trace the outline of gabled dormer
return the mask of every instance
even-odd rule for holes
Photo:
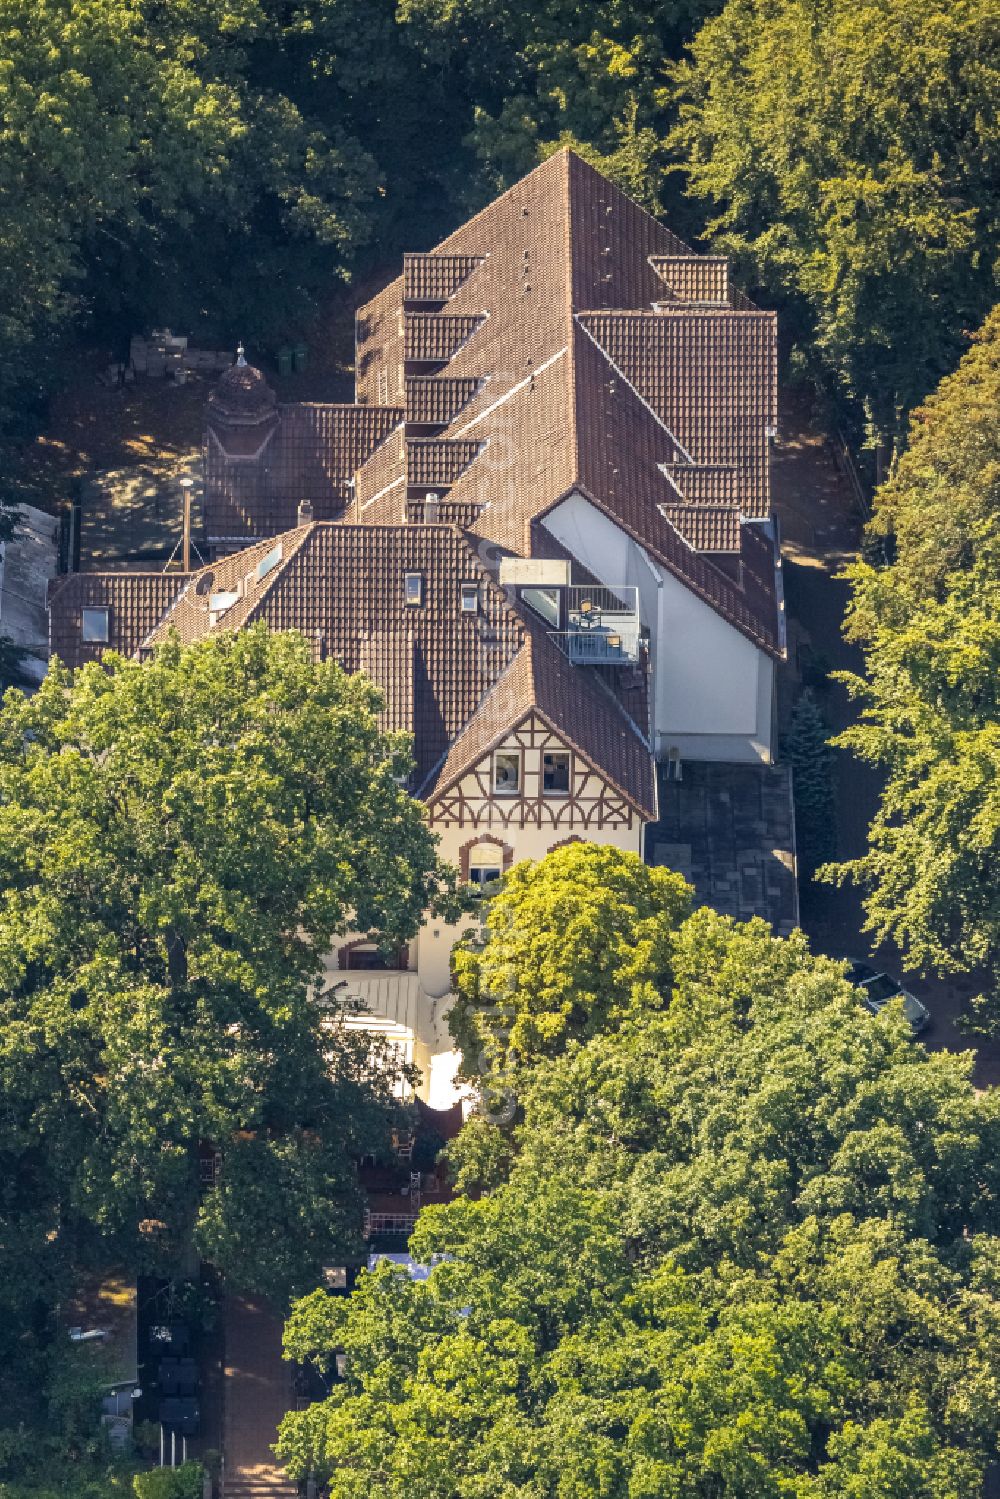
[[[425,307],[432,305],[442,305],[451,299],[458,290],[484,261],[485,256],[432,253],[415,254],[409,253],[403,256],[403,301],[406,306]]]
[[[664,284],[667,302],[687,307],[727,308],[731,305],[729,281],[729,264],[727,258],[691,255],[653,255],[649,257],[651,265]]]

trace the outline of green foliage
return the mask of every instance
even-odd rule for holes
[[[369,232],[378,176],[373,159],[332,112],[322,124],[308,117],[289,94],[273,87],[283,46],[281,9],[262,0],[213,0],[157,6],[143,0],[2,0],[0,10],[0,325],[0,422],[14,427],[58,376],[60,346],[81,317],[93,316],[103,342],[150,322],[242,329],[247,337],[270,337],[304,311],[304,297],[344,270]]]
[[[1000,910],[996,878],[1000,839],[1000,449],[995,417],[1000,395],[1000,317],[992,313],[969,355],[913,419],[909,447],[879,497],[872,531],[890,538],[895,560],[881,571],[860,562],[849,570],[853,590],[846,630],[864,649],[865,677],[843,676],[851,693],[862,705],[860,720],[835,741],[886,772],[885,786],[864,856],[823,871],[830,878],[856,880],[865,888],[867,923],[879,941],[891,936],[915,963],[951,972],[985,969],[994,984],[1000,950]]]
[[[99,1345],[70,1345],[62,1328],[43,1359],[26,1358],[20,1347],[4,1375],[5,1420],[11,1424],[0,1430],[0,1496],[4,1499],[126,1499],[132,1492],[131,1480],[134,1464],[112,1454],[100,1422],[100,1401],[119,1372],[107,1350]]]
[[[662,145],[669,98],[663,70],[703,17],[718,10],[722,0],[657,0],[653,5],[628,4],[602,10],[551,0],[542,5],[493,0],[404,0],[399,11],[412,43],[431,67],[452,70],[464,107],[466,139],[480,166],[472,181],[472,197],[506,187],[560,145],[572,144],[653,210],[659,206],[667,165]]]
[[[829,743],[829,732],[813,693],[807,688],[798,697],[793,709],[788,733],[783,748],[792,768],[796,830],[796,843],[800,872],[807,876],[813,873],[818,864],[833,857],[836,851],[835,840],[836,833],[833,758]]]
[[[327,1400],[284,1420],[279,1450],[291,1473],[329,1478],[332,1498],[480,1499],[518,1495],[772,1499],[914,1494],[939,1499],[975,1493],[998,1436],[993,1371],[1000,1350],[996,1218],[998,1115],[995,1097],[973,1092],[967,1059],[913,1045],[900,1014],[868,1017],[837,964],[810,955],[803,936],[777,941],[759,920],[742,927],[702,909],[676,929],[668,1005],[628,1013],[519,1072],[523,1118],[489,1193],[423,1211],[410,1245],[414,1258],[436,1266],[423,1284],[384,1264],[346,1300],[318,1294],[295,1306],[286,1334],[287,1355],[328,1369],[335,1349],[346,1352],[346,1379]]]
[[[681,117],[670,141],[691,193],[711,210],[710,232],[717,247],[754,269],[759,284],[784,295],[802,345],[815,350],[831,384],[864,407],[877,434],[896,437],[902,418],[956,362],[964,330],[977,325],[996,297],[995,262],[1000,201],[993,165],[998,145],[998,78],[995,12],[990,0],[731,0],[719,16],[707,22],[692,43],[691,56],[674,74]]]
[[[484,950],[468,944],[455,951],[453,966],[457,997],[449,1022],[472,1074],[495,1071],[562,1050],[570,1038],[592,1036],[632,1009],[657,1008],[669,979],[673,930],[690,909],[690,889],[677,873],[644,865],[637,855],[595,844],[578,843],[555,850],[539,863],[519,862],[506,874],[488,912],[489,940]]]
[[[134,1475],[133,1482],[136,1499],[202,1499],[204,1470],[200,1462],[188,1461],[175,1468],[160,1468]]]
[[[378,695],[370,683],[313,660],[308,642],[261,629],[185,647],[173,640],[145,665],[109,656],[71,676],[56,665],[33,698],[9,694],[0,713],[0,1099],[4,1108],[3,1283],[11,1307],[54,1299],[76,1256],[87,1253],[169,1270],[194,1239],[237,1284],[279,1296],[310,1282],[329,1250],[354,1244],[361,1214],[350,1158],[382,1145],[391,1120],[394,1067],[371,1062],[364,1042],[324,1025],[313,993],[334,934],[350,927],[396,943],[414,934],[428,905],[449,904],[453,880],[439,865],[422,810],[394,779],[407,764],[406,743],[377,730]],[[200,1191],[196,1155],[201,1141],[214,1142],[225,1158],[220,1184]]]

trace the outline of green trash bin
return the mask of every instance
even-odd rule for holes
[[[306,367],[308,351],[307,346],[304,342],[299,342],[294,346],[293,353],[294,370],[298,371],[303,371]]]
[[[293,351],[291,347],[287,346],[283,346],[278,350],[277,359],[279,376],[287,376],[292,373],[293,363]]]

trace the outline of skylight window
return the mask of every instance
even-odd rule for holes
[[[408,607],[420,607],[423,602],[423,575],[416,572],[408,572],[404,574],[405,594],[405,602]]]
[[[108,644],[110,637],[110,609],[106,606],[84,606],[82,610],[81,627],[83,642]]]
[[[282,546],[280,542],[258,562],[256,570],[256,581],[259,582],[271,572],[282,560]]]
[[[462,583],[461,588],[461,612],[468,614],[478,613],[479,607],[479,591],[477,583]]]

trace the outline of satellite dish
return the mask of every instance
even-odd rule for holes
[[[212,590],[215,580],[215,576],[212,571],[208,571],[201,576],[198,580],[195,591],[198,596],[203,596]]]

